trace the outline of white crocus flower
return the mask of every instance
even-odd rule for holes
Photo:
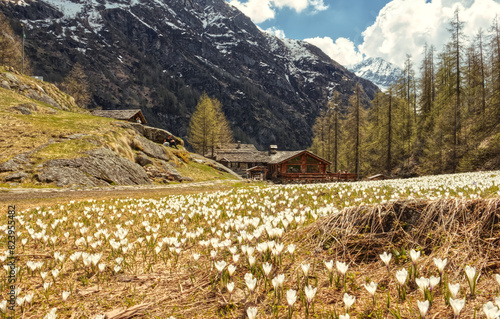
[[[308,303],[311,303],[317,291],[317,286],[316,288],[312,288],[309,284],[309,286],[305,287],[305,292],[306,298]]]
[[[333,260],[328,261],[330,262],[326,262],[325,260],[324,264],[325,262],[325,266],[329,272],[332,272],[333,270]]]
[[[56,319],[57,317],[56,313],[57,309],[58,308],[52,308],[50,312],[43,318],[46,319]]]
[[[421,278],[417,278],[415,281],[420,290],[425,294],[425,290],[429,288],[430,282],[428,278],[420,277]]]
[[[198,261],[200,257],[200,254],[196,253],[193,253],[192,257],[193,256],[194,261]]]
[[[392,259],[392,253],[390,253],[384,252],[384,253],[380,255],[381,260],[382,260],[387,267],[389,267],[390,260]]]
[[[3,311],[1,312],[5,314],[7,311],[7,302],[8,301],[4,300],[0,302],[0,310]]]
[[[434,263],[438,269],[439,273],[442,275],[443,272],[445,267],[446,267],[448,261],[447,258],[443,259],[435,258],[433,259]]]
[[[340,314],[339,319],[350,319],[350,315],[347,313],[345,315],[341,315]]]
[[[353,296],[348,295],[350,294],[344,293],[343,297],[343,301],[345,305],[346,310],[348,311],[354,303],[357,297]]]
[[[251,255],[248,257],[248,260],[250,267],[253,267],[256,261],[255,257]]]
[[[62,293],[62,297],[63,301],[67,301],[66,300],[69,296],[70,295],[70,291],[63,291]]]
[[[367,285],[368,284],[364,284],[365,289],[369,292],[371,296],[375,296],[376,291],[377,287],[378,284],[372,281]]]
[[[432,276],[429,279],[429,287],[431,291],[435,288],[434,287],[438,285],[440,281],[440,277],[436,277]]]
[[[309,276],[308,275],[309,270],[310,268],[310,264],[301,264],[301,268],[305,277]]]
[[[336,265],[337,269],[341,274],[345,276],[349,267],[347,264],[347,263],[336,261]]]
[[[461,311],[465,305],[465,299],[456,299],[450,298],[449,301],[454,313],[455,318],[458,318],[460,314]]]
[[[466,276],[468,280],[469,285],[471,292],[472,295],[476,294],[475,293],[475,289],[477,278],[476,268],[474,267],[466,266],[465,269]]]
[[[418,301],[417,302],[417,303],[421,318],[425,318],[425,316],[429,308],[429,300],[425,300],[424,302]]]
[[[230,276],[232,276],[235,271],[237,267],[233,265],[229,265],[228,268],[229,277]]]
[[[488,303],[483,305],[483,310],[485,314],[487,319],[497,319],[500,315],[500,311],[497,306],[492,303],[493,302],[488,302]]]
[[[500,309],[500,297],[496,297],[495,299],[495,303]]]
[[[233,262],[236,263],[239,261],[240,256],[239,254],[235,254],[231,257],[233,258]]]
[[[249,307],[247,310],[247,314],[249,319],[255,319],[257,315],[258,309],[257,307]]]
[[[495,274],[495,279],[500,286],[500,274]]]
[[[448,283],[448,287],[452,298],[455,299],[456,299],[457,296],[460,288],[460,284],[459,283],[455,284]]]
[[[288,289],[290,290],[287,290],[287,302],[290,308],[291,307],[292,307],[296,301],[297,298],[296,291],[292,289]]]
[[[234,286],[234,282],[229,282],[231,283],[227,283],[227,289],[230,294],[231,294],[234,289],[235,285]]]
[[[297,247],[293,244],[289,244],[287,247],[288,252],[292,255],[293,255],[296,248]]]
[[[416,251],[412,249],[410,252],[410,256],[413,263],[414,265],[420,257],[421,256],[421,252],[420,251]]]
[[[408,271],[404,268],[396,272],[396,278],[398,282],[401,286],[405,285],[408,274]]]
[[[219,273],[221,273],[223,271],[227,264],[223,259],[222,261],[218,261],[214,263],[216,268]]]
[[[257,280],[257,279],[252,277],[254,276],[250,273],[247,273],[245,276],[245,281],[247,286],[251,293],[253,292],[256,286]]]
[[[268,276],[269,278],[269,275],[272,269],[272,264],[270,264],[266,262],[262,266],[264,272],[267,278]]]

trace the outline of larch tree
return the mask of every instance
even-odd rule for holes
[[[70,95],[75,99],[75,103],[79,106],[85,108],[90,104],[92,95],[90,91],[90,85],[84,70],[81,64],[75,63],[72,69],[68,75],[60,85],[61,90]]]
[[[232,141],[232,133],[228,123],[222,111],[221,103],[216,98],[211,98],[205,93],[203,93],[199,100],[194,113],[192,114],[188,130],[188,140],[195,151],[203,155],[207,155],[210,149],[212,157],[215,152],[215,148]]]
[[[8,66],[13,67],[19,71],[22,71],[23,57],[21,39],[15,35],[6,17],[0,12],[0,65]],[[29,69],[28,64],[29,64],[27,59],[25,56],[24,61],[24,67],[25,71]]]

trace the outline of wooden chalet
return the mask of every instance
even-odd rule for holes
[[[141,109],[129,109],[127,110],[96,110],[92,112],[92,115],[117,119],[118,120],[123,120],[136,123],[145,124],[147,123],[145,118],[142,113]]]
[[[248,178],[261,180],[270,179],[276,182],[290,183],[297,182],[324,182],[344,180],[356,180],[356,174],[340,173],[334,173],[328,172],[330,162],[306,150],[294,151],[277,151],[277,145],[271,145],[269,151],[259,151],[251,144],[234,143],[227,145],[222,149],[216,149],[215,160],[238,173]]]

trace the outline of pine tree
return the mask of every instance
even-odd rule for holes
[[[70,95],[75,99],[75,103],[79,106],[85,108],[90,104],[91,100],[91,94],[88,80],[83,68],[80,63],[75,63],[72,69],[68,75],[60,85],[61,90]]]

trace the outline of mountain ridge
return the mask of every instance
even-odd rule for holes
[[[271,144],[278,144],[281,149],[301,149],[310,145],[314,121],[335,90],[339,91],[346,105],[357,81],[361,83],[366,93],[363,99],[370,100],[378,89],[374,84],[358,77],[327,56],[319,49],[302,41],[277,38],[258,29],[249,18],[223,0],[183,1],[137,0],[127,1],[100,0],[95,2],[40,0],[15,3],[3,0],[0,7],[13,23],[24,22],[27,26],[27,53],[33,62],[36,73],[53,82],[60,82],[76,61],[83,65],[92,84],[93,106],[101,106],[106,109],[140,107],[153,125],[170,130],[179,136],[186,137],[189,118],[200,94],[204,92],[221,100],[225,114],[234,129],[236,139],[255,144],[262,149]]]

